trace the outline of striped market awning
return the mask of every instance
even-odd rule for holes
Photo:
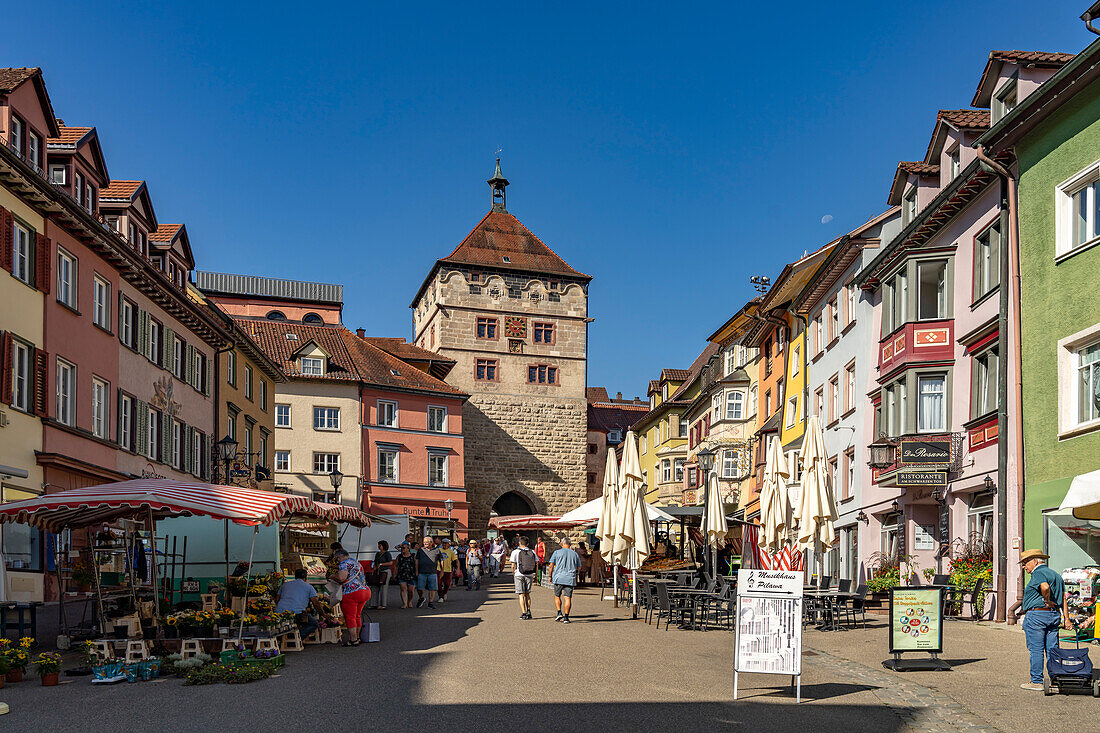
[[[520,515],[516,516],[496,516],[489,519],[488,526],[493,529],[502,530],[551,530],[555,529],[564,530],[573,528],[588,522],[564,521],[559,517],[543,515]]]
[[[206,516],[250,526],[261,524],[268,525],[285,516],[298,513],[317,516],[321,513],[315,501],[305,497],[237,487],[164,479],[136,479],[59,492],[21,501],[0,504],[0,523],[22,523],[53,532],[69,527],[75,528],[91,526],[124,518],[143,519],[152,511],[154,519],[184,516]]]
[[[319,516],[330,522],[342,522],[358,527],[371,527],[372,517],[355,507],[322,502],[313,502]]]

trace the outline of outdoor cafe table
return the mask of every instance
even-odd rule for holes
[[[826,611],[830,618],[829,622],[824,622],[816,627],[822,630],[839,630],[840,626],[837,622],[839,608],[837,602],[843,599],[852,599],[858,597],[858,593],[847,591],[842,592],[837,590],[812,588],[808,588],[803,591],[804,597],[814,598],[832,602],[831,607],[826,607]]]
[[[668,590],[669,594],[682,597],[690,601],[692,606],[692,629],[696,630],[696,621],[697,615],[695,612],[696,604],[700,601],[719,598],[719,595],[706,589],[699,589],[683,586],[669,585]]]

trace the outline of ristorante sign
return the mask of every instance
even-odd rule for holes
[[[951,463],[951,441],[947,439],[922,441],[912,440],[902,440],[900,446],[900,465],[945,465]]]

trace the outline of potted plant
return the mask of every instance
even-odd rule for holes
[[[42,686],[57,686],[62,662],[62,658],[60,654],[55,652],[44,652],[39,654],[33,662],[41,679]]]
[[[90,561],[84,557],[80,557],[73,563],[72,570],[72,581],[76,584],[79,591],[85,593],[90,592],[96,578],[95,574],[96,570]]]
[[[22,681],[25,669],[30,660],[29,651],[30,647],[34,645],[34,639],[30,637],[24,637],[14,644],[9,641],[5,640],[3,655],[5,659],[7,669],[5,675],[6,682],[13,683]]]

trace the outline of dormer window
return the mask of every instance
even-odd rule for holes
[[[317,325],[323,324],[323,320],[318,314],[314,313],[307,313],[303,319],[303,323]]]
[[[914,187],[908,190],[904,195],[902,204],[903,226],[908,224],[916,218],[917,210],[917,189]]]
[[[991,112],[992,122],[995,123],[1011,112],[1018,105],[1018,78],[1014,76],[995,93]]]
[[[42,164],[42,137],[32,132],[28,134],[28,140],[27,159],[30,164],[37,169],[40,169]]]
[[[23,150],[25,130],[24,123],[17,117],[13,116],[11,120],[10,147],[22,156]]]
[[[275,310],[271,310],[266,315],[266,319],[273,321],[286,321],[286,316],[281,311]],[[288,338],[295,335],[290,333],[286,334]]]
[[[285,336],[287,340],[298,340],[298,336],[294,333],[286,333]],[[271,319],[274,320],[279,320],[277,319]]]
[[[302,374],[308,376],[323,376],[323,359],[319,357],[302,357],[300,361]]]
[[[65,165],[55,164],[49,166],[49,179],[52,184],[59,185],[67,185],[67,168]]]
[[[77,204],[83,206],[85,183],[85,177],[79,172],[75,172],[74,177],[74,182],[73,197]]]
[[[949,153],[949,171],[950,179],[952,180],[957,177],[961,169],[961,146],[957,146],[953,151]]]
[[[399,371],[395,369],[391,369],[390,371],[391,375],[396,377],[400,377],[401,375]]]
[[[509,256],[502,256],[502,262],[510,264],[511,260]]]

